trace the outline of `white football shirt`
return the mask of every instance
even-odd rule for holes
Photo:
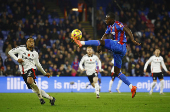
[[[31,51],[27,49],[28,48],[24,45],[20,45],[22,46],[19,46],[10,50],[8,53],[11,57],[17,61],[19,60],[17,59],[22,59],[24,62],[23,61],[21,65],[19,62],[19,67],[20,71],[22,74],[26,74],[29,69],[36,69],[36,67],[37,67],[39,71],[43,73],[45,75],[46,73],[42,67],[39,61],[38,57],[39,57],[38,53],[34,50]],[[15,56],[15,54],[18,54],[18,57]]]
[[[151,73],[158,73],[162,72],[161,67],[162,66],[165,71],[168,71],[164,63],[163,57],[161,56],[157,57],[154,55],[155,56],[151,56],[147,62],[145,63],[144,70],[146,70],[149,63],[151,63]]]
[[[97,61],[100,71],[101,69],[101,62],[97,56],[96,55],[88,56],[87,54],[83,56],[79,64],[79,66],[81,70],[83,69],[87,70],[86,71],[86,74],[89,75],[91,75],[96,72],[96,61]],[[84,64],[84,69],[83,67],[83,62]]]

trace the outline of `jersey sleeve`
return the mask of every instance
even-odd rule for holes
[[[153,57],[150,57],[148,61],[145,63],[144,70],[146,70],[149,63],[152,61]]]
[[[164,60],[161,56],[162,60],[161,58],[161,64],[163,68],[166,72],[168,71],[165,65]]]
[[[123,23],[119,22],[116,22],[117,25],[116,26],[117,30],[122,31],[123,31],[124,26]]]
[[[79,67],[82,71],[84,69],[83,66],[84,61],[85,57],[83,56],[79,64]]]
[[[107,30],[106,30],[105,34],[110,34],[110,28],[111,27],[107,26]]]
[[[35,62],[35,64],[38,69],[41,73],[43,73],[44,76],[46,73],[42,67],[39,61],[38,56],[39,58],[38,53],[36,53],[36,56],[34,60]]]
[[[18,57],[15,56],[15,54],[20,54],[20,51],[23,49],[21,47],[18,47],[11,49],[8,53],[14,60],[18,61]]]

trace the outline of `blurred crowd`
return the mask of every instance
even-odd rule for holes
[[[86,54],[86,47],[78,48],[75,44],[71,42],[70,38],[70,34],[73,29],[80,29],[83,35],[82,40],[88,40],[93,39],[82,27],[78,17],[77,13],[68,8],[68,13],[66,19],[59,18],[58,14],[55,9],[53,12],[49,12],[47,7],[45,7],[44,0],[28,0],[24,1],[18,0],[7,0],[5,1],[1,1],[0,6],[0,40],[3,41],[2,53],[6,53],[6,59],[3,59],[0,55],[0,75],[11,76],[9,75],[17,76],[21,75],[19,71],[17,63],[12,60],[8,54],[8,51],[20,45],[25,44],[27,38],[32,36],[35,40],[35,48],[39,53],[39,60],[46,72],[50,72],[54,76],[85,76],[86,74],[80,71],[78,67],[80,61],[82,56]],[[141,42],[141,46],[134,46],[127,35],[127,51],[126,55],[123,60],[123,65],[122,70],[126,75],[133,76],[150,76],[150,67],[147,68],[148,73],[144,74],[143,71],[144,64],[153,54],[155,48],[161,48],[161,56],[163,56],[166,65],[169,71],[170,69],[170,53],[169,49],[170,37],[170,29],[169,24],[170,20],[169,15],[169,9],[167,1],[162,1],[156,0],[152,1],[142,0],[119,0],[118,3],[122,8],[122,11],[112,0],[107,7],[99,7],[97,14],[97,32],[98,38],[101,38],[104,33],[106,29],[106,25],[104,22],[105,15],[109,12],[114,12],[116,16],[116,20],[121,21],[124,25],[129,27],[134,35],[135,39],[140,42]],[[111,63],[112,57],[112,52],[105,50],[100,56],[100,57],[104,71],[102,74],[104,76],[110,76],[113,64]],[[91,5],[87,5],[88,7],[88,18],[90,24],[91,22]],[[4,38],[3,31],[7,31],[7,38]],[[36,75],[43,75],[38,70]],[[108,38],[112,38],[111,34]]]

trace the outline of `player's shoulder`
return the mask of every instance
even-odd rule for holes
[[[163,57],[161,56],[158,57],[163,60]]]
[[[86,54],[81,58],[87,58],[89,56]]]
[[[93,53],[93,57],[98,58],[98,56],[94,54]]]
[[[115,21],[116,24],[118,25],[122,24],[123,26],[123,23],[119,21]]]
[[[13,49],[26,49],[26,45],[22,45],[18,46],[15,48]]]

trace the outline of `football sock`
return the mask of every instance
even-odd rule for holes
[[[163,93],[164,84],[164,80],[161,80],[160,83],[160,93]]]
[[[132,85],[127,78],[121,71],[118,76],[118,78],[120,78],[124,83],[128,85],[130,89],[132,89]]]
[[[100,41],[98,40],[91,40],[87,41],[81,41],[81,44],[84,45],[89,45],[92,46],[90,45],[95,46],[99,46],[100,45]]]
[[[99,87],[98,83],[95,83],[95,88],[96,94],[100,95],[99,94]]]
[[[30,85],[30,86],[37,95],[39,99],[42,99],[42,96],[40,91],[38,87],[35,83],[31,84]]]
[[[49,95],[43,90],[39,89],[43,97],[48,99],[51,100],[53,99],[53,97]]]
[[[117,87],[117,89],[119,89],[122,83],[122,80],[119,80]]]
[[[157,82],[153,82],[151,88],[151,90],[152,92]]]
[[[112,86],[113,82],[114,81],[110,80],[109,85],[109,91],[111,91]]]

